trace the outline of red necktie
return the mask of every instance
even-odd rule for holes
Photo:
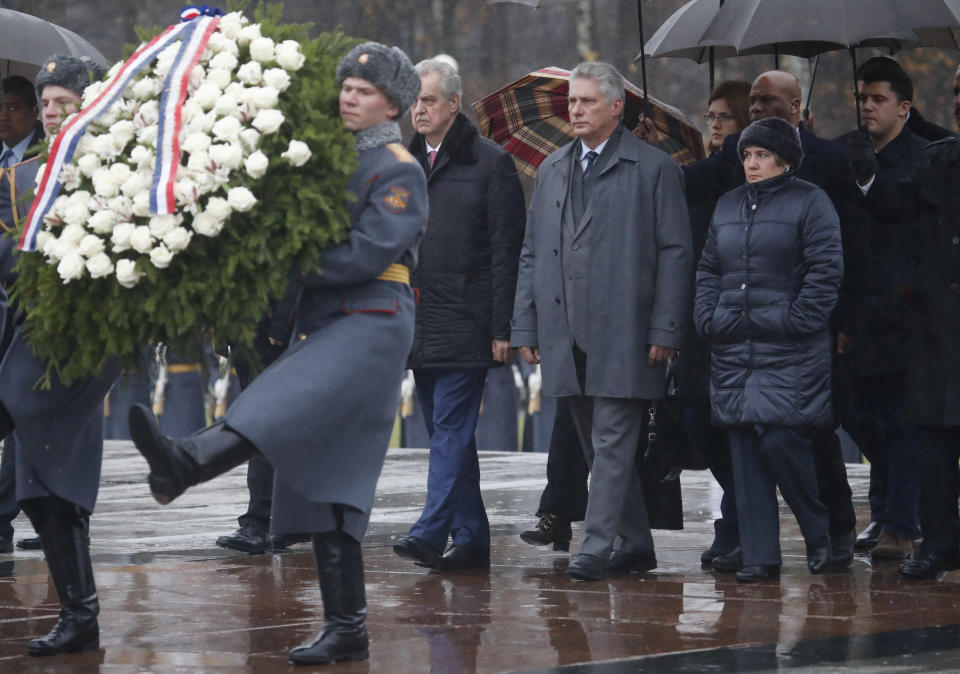
[[[431,168],[432,168],[435,162],[437,154],[437,150],[432,150],[428,152],[429,163]]]

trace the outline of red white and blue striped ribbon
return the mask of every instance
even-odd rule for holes
[[[151,64],[164,49],[182,37],[186,31],[196,30],[193,20],[171,26],[148,43],[142,46],[125,62],[123,66],[106,84],[103,90],[91,104],[72,117],[63,127],[52,143],[44,171],[23,232],[19,244],[19,250],[32,251],[36,249],[36,238],[42,227],[44,217],[50,209],[60,191],[59,176],[64,165],[68,164],[72,158],[80,139],[90,124],[105,113],[142,69]],[[217,20],[212,17],[205,17],[205,20]]]
[[[179,137],[182,126],[181,109],[186,97],[190,74],[200,57],[219,21],[219,17],[206,16],[187,22],[188,32],[184,34],[180,49],[165,79],[160,104],[156,160],[150,193],[150,213],[155,214],[169,214],[176,210],[174,187],[177,169],[180,161],[180,148]]]

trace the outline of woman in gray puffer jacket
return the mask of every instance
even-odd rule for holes
[[[785,119],[769,118],[752,123],[741,135],[737,150],[743,160],[747,183],[725,194],[718,202],[698,270],[694,318],[697,331],[711,339],[711,410],[714,424],[725,426],[730,436],[744,567],[737,574],[738,581],[776,579],[781,565],[777,486],[796,516],[807,545],[808,567],[813,574],[824,571],[830,556],[827,512],[819,499],[811,442],[811,427],[831,424],[831,348],[828,318],[836,302],[843,271],[839,220],[830,200],[821,189],[793,175],[803,156],[798,133]]]

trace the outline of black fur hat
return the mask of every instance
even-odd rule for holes
[[[798,130],[785,120],[777,117],[770,117],[755,121],[742,131],[737,146],[738,155],[742,158],[744,149],[751,146],[756,146],[764,148],[779,156],[795,172],[804,157]]]
[[[342,83],[347,77],[358,77],[373,83],[399,110],[398,117],[402,116],[415,102],[420,91],[420,78],[406,54],[397,47],[391,47],[375,42],[367,42],[358,45],[349,51],[339,63],[336,70],[337,82]]]
[[[87,56],[53,55],[49,58],[40,69],[33,83],[39,98],[42,93],[43,88],[47,86],[60,86],[70,90],[81,96],[86,87],[93,82],[102,79],[106,70]]]

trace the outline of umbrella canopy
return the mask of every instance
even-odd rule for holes
[[[58,54],[89,57],[99,64],[105,67],[109,65],[103,55],[90,43],[72,31],[34,16],[5,8],[0,8],[0,72],[5,76],[11,74],[21,74],[32,79],[38,67],[44,63],[51,55]]]
[[[732,47],[738,54],[763,53],[780,53],[808,58],[824,52],[851,47],[878,47],[893,51],[919,45],[919,38],[910,28],[916,24],[903,20],[904,7],[914,3],[901,0],[789,0],[739,0],[725,3],[702,35],[699,46]]]
[[[573,128],[569,121],[567,98],[570,71],[556,67],[546,67],[533,72],[474,103],[481,131],[487,137],[497,142],[513,155],[519,170],[527,176],[535,177],[538,165],[550,154],[574,138]],[[703,157],[704,153],[701,134],[691,122],[678,110],[650,97],[650,116],[659,131],[659,148],[673,156],[679,163],[684,164]],[[624,124],[630,129],[635,128],[642,105],[643,91],[627,81],[624,114]]]
[[[714,49],[714,57],[723,58],[737,55],[736,49],[731,46],[713,48],[699,44],[706,30],[716,16],[721,6],[721,0],[690,0],[674,12],[656,31],[645,45],[645,55],[652,57],[673,57],[690,59],[698,63],[709,62],[711,49]]]

